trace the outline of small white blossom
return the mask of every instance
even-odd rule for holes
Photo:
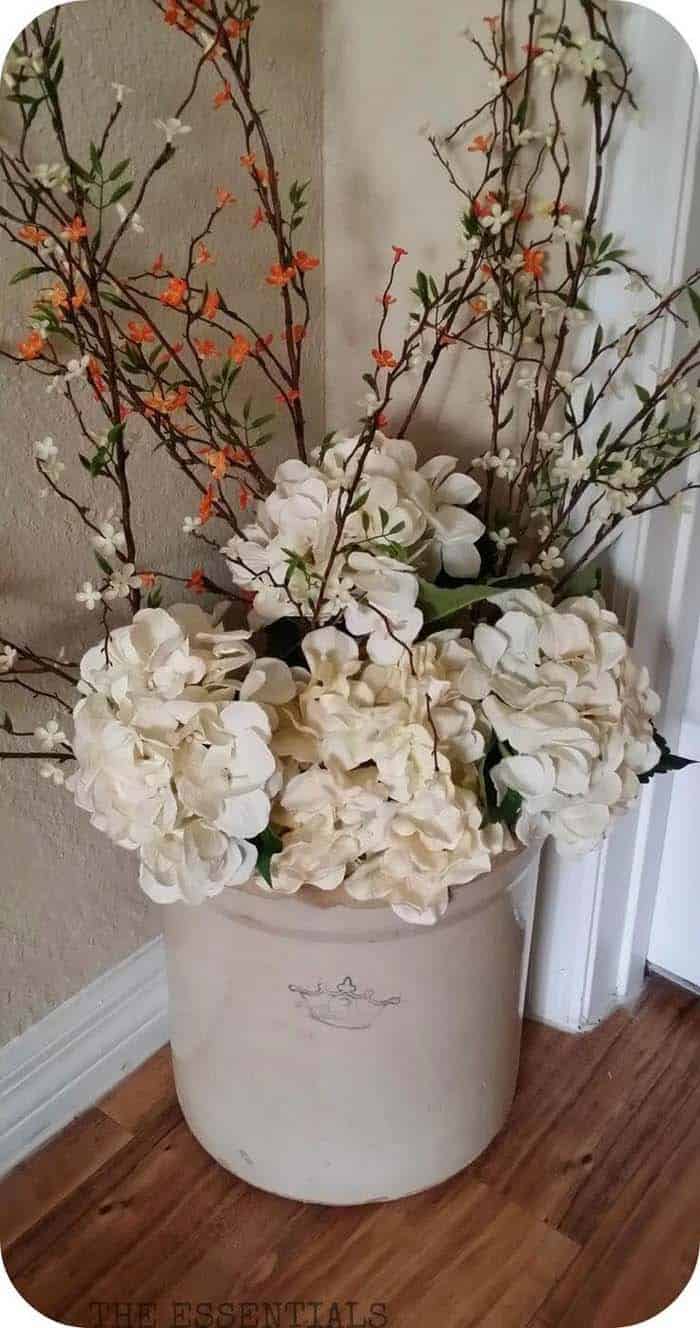
[[[6,645],[0,648],[0,674],[5,674],[13,671],[18,657],[17,650],[10,646]]]
[[[131,229],[137,234],[143,234],[146,230],[139,212],[135,211],[130,221]],[[127,210],[120,202],[116,206],[117,213],[122,224],[126,221],[128,214]]]
[[[71,185],[69,166],[59,163],[49,164],[41,162],[32,173],[34,178],[44,187],[51,190],[57,189],[64,193],[68,193]]]
[[[141,578],[135,574],[134,564],[127,563],[114,570],[111,576],[109,585],[104,592],[104,599],[110,601],[128,597],[131,589],[138,589],[141,585]]]
[[[43,752],[51,752],[61,745],[67,745],[68,740],[65,734],[56,720],[49,720],[45,725],[37,727],[34,731],[34,737]]]
[[[124,96],[134,91],[134,89],[124,84],[117,82],[112,82],[111,86],[115,91],[117,104],[123,104]]]
[[[517,544],[517,539],[511,535],[510,528],[506,526],[499,529],[489,532],[488,538],[494,543],[499,552],[505,552],[507,548]]]
[[[556,382],[561,389],[565,391],[569,390],[573,382],[574,376],[571,372],[561,370],[556,373],[555,378]]]
[[[603,54],[604,48],[603,43],[592,39],[582,34],[574,38],[574,49],[570,53],[572,65],[578,64],[586,77],[590,78],[595,73],[601,73],[607,71],[607,65]]]
[[[584,228],[584,224],[581,219],[573,218],[569,213],[562,213],[553,232],[553,238],[561,240],[570,245],[579,243],[583,234]]]
[[[515,123],[511,130],[513,142],[516,147],[520,147],[525,146],[540,138],[541,132],[527,128],[522,129]]]
[[[59,787],[65,784],[65,775],[60,765],[52,762],[45,762],[40,766],[39,773],[41,777]]]
[[[548,576],[565,565],[564,560],[557,546],[552,546],[540,555],[539,560],[533,565],[533,571],[537,574]]]
[[[52,437],[47,436],[42,440],[36,441],[33,446],[33,453],[35,458],[43,462],[50,462],[54,460],[58,457],[58,449],[54,443]]]
[[[564,62],[567,60],[568,52],[567,47],[562,43],[558,41],[554,41],[547,49],[543,50],[541,54],[537,56],[535,63],[538,72],[544,75],[553,76]]]
[[[564,482],[575,485],[586,475],[589,469],[589,461],[586,457],[570,455],[556,458],[552,470],[553,478],[558,482]]]
[[[490,213],[481,219],[481,223],[484,228],[490,231],[491,235],[495,236],[499,236],[504,228],[512,219],[513,213],[509,210],[503,210],[500,204],[494,203]]]
[[[78,602],[84,604],[88,611],[93,611],[102,600],[102,595],[100,591],[94,587],[90,581],[85,581],[82,585],[81,590],[77,592],[75,597]]]
[[[191,133],[191,126],[185,125],[176,117],[170,117],[166,120],[158,119],[154,121],[155,126],[165,134],[167,144],[172,144],[174,137],[185,135]]]
[[[190,535],[202,525],[201,517],[197,516],[191,516],[187,515],[184,519],[182,527],[183,534]]]
[[[99,533],[92,536],[92,545],[100,554],[109,559],[116,556],[117,551],[122,552],[126,549],[126,537],[123,530],[112,523],[111,512],[99,526]]]
[[[563,437],[563,433],[557,432],[549,433],[545,431],[540,431],[537,435],[537,440],[540,452],[544,455],[556,452],[560,449]]]

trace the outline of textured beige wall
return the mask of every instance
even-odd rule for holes
[[[384,289],[394,243],[408,250],[394,292],[401,300],[393,309],[384,344],[401,346],[417,268],[440,276],[453,266],[457,255],[457,222],[464,202],[450,184],[426,139],[426,126],[442,136],[491,96],[489,73],[465,33],[469,28],[484,42],[489,38],[482,16],[501,7],[481,0],[440,0],[439,5],[418,0],[324,0],[324,128],[327,427],[355,427],[360,411],[357,404],[367,390],[360,376],[374,367],[369,356],[375,341],[378,310],[374,297]],[[479,365],[482,357],[456,350],[446,352],[409,433],[429,454],[444,450],[463,457],[481,449],[487,439],[488,419],[483,398],[487,384]],[[588,166],[588,125],[581,111],[581,84],[572,84],[563,102],[574,165],[566,198],[575,204],[583,199]],[[464,183],[473,160],[465,150],[473,134],[489,129],[486,123],[475,126],[451,155]],[[523,58],[519,43],[526,41],[527,0],[512,0],[511,12],[520,27],[513,65]],[[544,83],[536,83],[538,114],[532,117],[537,127],[547,124]],[[388,414],[398,426],[402,415],[397,405]],[[407,396],[402,386],[398,403]]]
[[[158,911],[138,892],[135,858],[109,845],[74,808],[67,793],[47,787],[32,763],[0,763],[0,1045],[159,931]],[[75,589],[96,571],[90,548],[67,508],[55,498],[39,499],[41,482],[31,462],[32,440],[52,433],[80,493],[91,491],[77,462],[78,441],[70,410],[55,396],[45,397],[40,379],[1,362],[0,430],[2,507],[0,569],[0,620],[8,635],[53,652],[64,646],[71,659],[99,635],[99,622],[74,602]],[[112,79],[133,87],[113,143],[114,161],[131,153],[139,165],[151,161],[163,142],[153,118],[172,115],[193,75],[189,44],[166,27],[149,0],[89,0],[65,7],[63,17],[66,64],[67,122],[74,152],[82,155],[113,104]],[[177,270],[188,234],[207,216],[217,184],[230,186],[241,202],[225,212],[210,246],[219,257],[211,276],[257,321],[272,329],[277,323],[277,302],[261,278],[270,253],[261,231],[253,238],[248,225],[254,206],[236,132],[225,134],[226,111],[212,112],[210,86],[184,117],[194,127],[175,163],[160,175],[142,211],[147,233],[131,245],[135,266],[142,245],[150,263],[162,248]],[[320,0],[266,0],[259,19],[260,102],[269,109],[284,180],[320,178]],[[196,509],[196,495],[164,455],[152,456],[146,429],[135,431],[137,525],[141,534],[142,564],[184,573],[201,560],[201,546],[188,545],[180,530],[184,515]],[[1,335],[4,346],[16,341],[31,299],[29,282],[7,291],[7,279],[25,262],[4,239],[0,247]],[[321,429],[322,387],[320,361],[322,322],[320,315],[310,347],[308,399],[312,407],[312,428]],[[310,251],[321,248],[318,190],[303,242]],[[0,101],[0,134],[12,136],[14,108]],[[21,729],[25,718],[14,702],[11,709]],[[48,145],[38,160],[54,156]],[[126,255],[125,270],[136,271]],[[101,492],[102,511],[109,499]]]

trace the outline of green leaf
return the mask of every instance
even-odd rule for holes
[[[96,551],[94,555],[97,563],[101,570],[106,576],[111,577],[113,570],[109,562]]]
[[[585,567],[568,581],[563,598],[571,598],[592,595],[596,592],[600,592],[602,585],[602,569],[592,564]]]
[[[109,444],[112,446],[119,444],[123,441],[125,424],[121,422],[111,427],[107,435]]]
[[[45,267],[35,265],[23,268],[16,272],[10,281],[9,285],[15,285],[35,275],[45,272]]]
[[[693,310],[699,323],[700,323],[700,296],[692,287],[688,287],[688,293]]]
[[[635,391],[639,399],[643,404],[647,404],[650,399],[650,395],[649,391],[640,385],[636,384],[635,387]]]
[[[527,574],[510,578],[499,579],[492,582],[484,582],[472,583],[454,588],[440,587],[421,579],[419,583],[419,606],[423,612],[425,622],[431,626],[435,623],[452,617],[462,610],[511,589],[528,588],[537,584],[538,580],[536,576]]]
[[[657,765],[639,777],[640,784],[648,784],[656,775],[675,773],[698,763],[693,760],[673,755],[667,740],[654,728],[654,738],[660,752],[660,757]]]
[[[128,158],[120,161],[107,176],[107,181],[111,183],[117,180],[124,171],[130,165],[130,158]]]
[[[107,205],[110,206],[121,200],[124,196],[130,192],[133,187],[133,182],[126,182],[118,187],[111,196]]]
[[[263,879],[268,885],[272,885],[272,860],[277,854],[282,852],[282,841],[269,826],[263,831],[261,835],[257,835],[253,841],[258,851],[258,870]]]

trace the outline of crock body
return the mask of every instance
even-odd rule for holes
[[[446,916],[434,927],[409,926],[386,908],[319,907],[305,895],[280,898],[230,891],[195,909],[180,903],[163,909],[170,997],[170,1026],[177,1092],[187,1123],[204,1148],[225,1167],[260,1188],[301,1200],[342,1205],[393,1199],[428,1188],[454,1175],[481,1153],[505,1123],[515,1090],[539,856],[537,849],[505,856],[491,874],[455,890]]]

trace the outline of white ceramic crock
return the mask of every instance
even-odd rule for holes
[[[493,873],[455,890],[446,916],[434,927],[409,926],[384,907],[319,907],[304,896],[272,898],[231,890],[197,909],[179,903],[164,909],[172,1047],[178,1096],[189,1127],[207,1151],[226,1168],[264,1190],[306,1201],[342,1205],[393,1199],[428,1188],[455,1174],[481,1153],[505,1123],[513,1098],[518,1068],[522,1012],[540,851],[528,850],[505,857]]]

